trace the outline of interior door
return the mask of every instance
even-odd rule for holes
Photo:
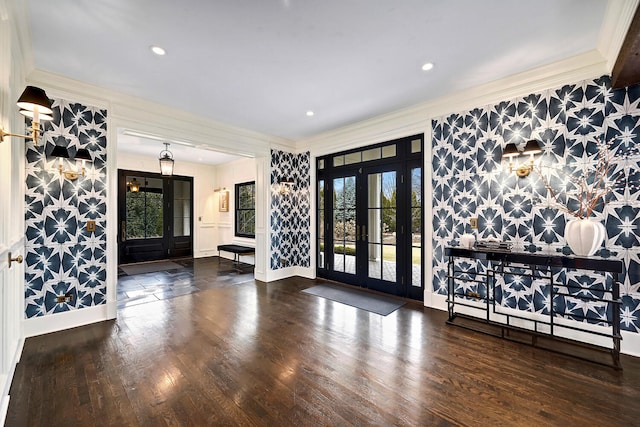
[[[164,177],[159,174],[120,170],[119,178],[119,263],[122,264],[191,256],[193,252],[193,220],[193,183],[191,177]]]

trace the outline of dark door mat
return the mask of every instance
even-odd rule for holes
[[[344,304],[384,316],[389,314],[407,303],[398,300],[357,290],[353,290],[327,284],[323,284],[302,290],[301,292],[321,297]]]
[[[181,269],[185,267],[172,261],[161,261],[159,262],[143,263],[135,264],[121,265],[120,268],[128,275],[132,275],[171,270]]]

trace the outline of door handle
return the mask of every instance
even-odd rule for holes
[[[126,239],[126,221],[122,221],[121,226],[121,242],[124,242]]]
[[[22,263],[23,261],[23,256],[21,255],[16,256],[18,257],[13,257],[11,256],[11,252],[9,252],[8,255],[8,268],[11,268],[13,262]]]
[[[366,233],[366,226],[364,225],[362,225],[362,229],[361,233],[362,241],[366,241],[366,240],[368,236]]]

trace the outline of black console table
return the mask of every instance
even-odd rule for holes
[[[572,345],[576,345],[593,350],[610,352],[615,368],[620,369],[620,309],[621,303],[618,276],[622,271],[623,265],[622,261],[588,257],[569,257],[558,254],[533,253],[449,247],[444,250],[448,259],[447,288],[448,324],[465,327],[487,333],[496,334],[476,327],[478,322],[498,328],[500,337],[515,340],[593,361],[603,363],[581,355],[561,349],[538,345],[541,338]],[[549,295],[548,315],[527,316],[525,310],[515,314],[516,309],[506,309],[496,306],[496,277],[505,275],[526,277],[544,282]],[[556,309],[553,303],[555,296],[562,296],[588,302],[605,303],[611,312],[611,319],[591,319],[607,328],[594,328],[593,324],[571,320],[587,320],[586,317]],[[611,288],[593,290],[590,286],[572,286],[567,288],[575,293],[562,290],[568,285],[554,282],[552,268],[584,270],[603,275],[611,277]],[[612,347],[592,344],[564,336],[569,331],[612,340]],[[474,268],[462,269],[456,266],[456,259],[467,259]],[[468,282],[478,290],[462,292],[456,284]],[[530,343],[520,338],[523,334],[531,338]],[[478,268],[478,262],[485,262],[484,267]],[[590,291],[588,296],[580,291]]]

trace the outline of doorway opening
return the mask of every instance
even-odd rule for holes
[[[118,206],[119,232],[118,259],[120,265],[134,263],[189,257],[193,257],[193,177],[165,176],[155,173],[126,170],[118,170]]]
[[[423,135],[418,135],[317,158],[318,229],[317,234],[317,276],[399,296],[420,300],[424,298],[423,272],[424,268],[423,255]]]

